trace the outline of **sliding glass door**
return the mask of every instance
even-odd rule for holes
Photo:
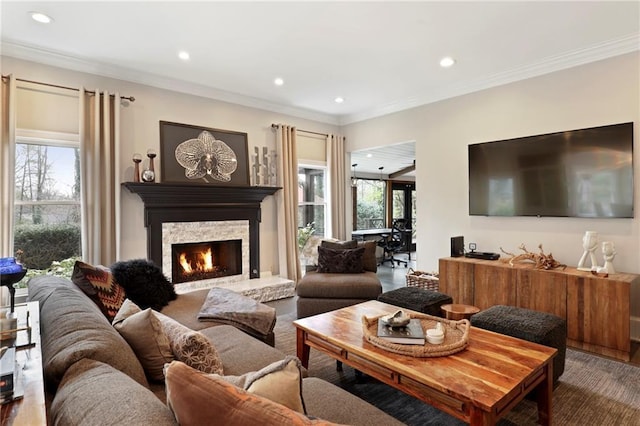
[[[405,219],[407,223],[411,224],[411,235],[407,234],[407,238],[411,241],[407,241],[407,245],[411,247],[411,251],[415,251],[416,247],[415,243],[416,227],[416,199],[415,182],[393,182],[391,189],[391,197],[392,219],[391,223],[396,219]]]

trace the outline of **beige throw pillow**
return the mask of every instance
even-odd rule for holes
[[[221,378],[251,393],[267,398],[272,401],[279,403],[291,409],[301,413],[306,414],[302,393],[302,379],[301,364],[298,358],[293,356],[286,356],[284,360],[278,361],[271,364],[258,371],[247,373],[241,376],[221,376]]]
[[[160,381],[164,380],[164,365],[173,361],[174,357],[169,341],[158,318],[154,315],[152,310],[149,308],[143,311],[139,311],[127,317],[121,315],[118,321],[114,321],[113,325],[131,347],[142,365],[148,378],[152,380]]]

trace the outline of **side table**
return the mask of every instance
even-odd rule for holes
[[[444,314],[446,319],[454,320],[469,319],[474,314],[480,312],[479,308],[471,305],[459,304],[446,304],[441,306],[441,308]]]
[[[17,385],[23,388],[24,396],[20,399],[0,405],[0,426],[19,425],[47,425],[43,372],[40,336],[40,329],[39,302],[26,302],[28,303],[16,306],[15,311],[18,316],[18,327],[26,326],[27,311],[31,328],[31,344],[16,351],[19,372]],[[28,331],[19,331],[16,344],[19,347],[28,343]]]

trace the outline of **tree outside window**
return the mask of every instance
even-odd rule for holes
[[[79,142],[50,139],[35,140],[18,138],[16,145],[15,168],[14,249],[22,264],[30,270],[41,270],[50,268],[53,262],[80,256],[81,252],[80,227],[81,218],[80,197]]]

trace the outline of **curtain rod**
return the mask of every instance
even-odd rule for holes
[[[75,91],[79,91],[79,89],[70,87],[53,84],[49,83],[45,83],[31,80],[16,78],[16,81],[41,85],[57,88]],[[131,102],[135,102],[135,97],[133,96],[125,97],[127,96],[120,96],[121,99],[128,100]],[[87,89],[86,93],[94,94],[95,96],[95,91],[88,91]],[[8,78],[8,76],[2,75],[2,79]],[[113,94],[109,96],[114,96]]]
[[[318,135],[326,137],[330,136],[329,135],[325,133],[322,133],[310,131],[299,129],[297,129],[298,131],[306,133]],[[277,128],[278,124],[275,124],[275,123],[270,126],[274,129]]]

